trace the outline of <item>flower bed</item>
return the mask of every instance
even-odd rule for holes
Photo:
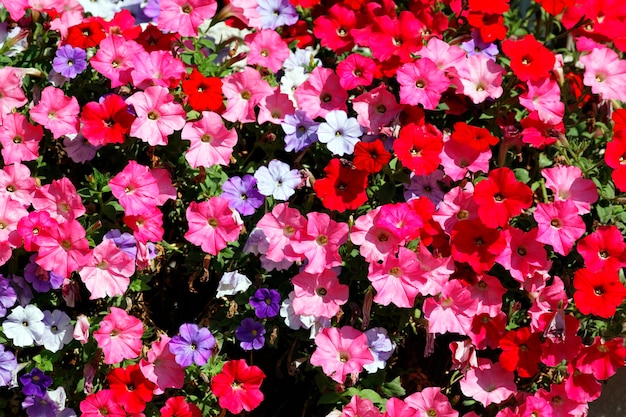
[[[211,0],[0,0],[0,235],[0,411],[0,415],[57,416],[214,416],[240,413],[261,416],[545,416],[584,416],[606,380],[625,364],[624,307],[626,152],[626,59],[626,8],[618,2],[499,0],[386,1],[233,0],[225,4]]]

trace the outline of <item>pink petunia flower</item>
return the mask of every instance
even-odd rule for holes
[[[39,246],[36,263],[47,271],[52,271],[64,277],[69,277],[71,273],[78,270],[89,262],[90,249],[88,240],[85,238],[86,234],[85,230],[79,222],[72,219],[59,224],[57,228],[49,230],[49,234],[40,235],[36,241]]]
[[[152,208],[157,205],[157,197],[159,194],[159,188],[156,180],[147,166],[141,165],[131,159],[126,167],[109,181],[109,185],[113,196],[117,198],[124,209],[125,215],[135,215],[147,212],[152,212]]]
[[[145,378],[154,383],[157,386],[153,393],[157,395],[164,393],[164,389],[171,388],[179,389],[183,387],[185,376],[185,371],[175,360],[175,355],[170,352],[169,345],[170,338],[165,334],[161,334],[159,340],[152,342],[150,350],[148,350],[146,359],[141,359],[139,364],[141,371]]]
[[[43,130],[41,126],[35,126],[29,123],[26,117],[19,113],[12,113],[14,114],[5,115],[0,126],[0,143],[2,146],[2,155],[5,164],[10,164],[35,160],[39,157],[39,144],[43,136]]]
[[[563,118],[565,110],[565,104],[560,100],[561,93],[557,82],[549,78],[545,78],[538,81],[528,80],[528,90],[518,98],[520,102],[529,112],[536,111],[539,118],[542,122],[553,125],[561,122]]]
[[[136,92],[125,101],[134,107],[137,117],[131,126],[130,133],[133,136],[139,138],[152,146],[161,145],[167,145],[168,141],[168,136],[178,130],[182,129],[185,124],[186,114],[182,106],[178,103],[174,102],[174,97],[170,94],[168,89],[162,86],[152,86],[143,91]]]
[[[312,212],[307,214],[308,223],[307,221],[306,231],[301,237],[299,241],[292,242],[291,247],[295,253],[304,255],[308,262],[304,268],[304,271],[310,273],[321,273],[326,269],[342,265],[342,259],[338,251],[340,246],[347,241],[349,224],[332,221],[327,213]]]
[[[250,34],[245,37],[245,41],[250,49],[247,58],[247,62],[250,66],[256,64],[266,68],[273,72],[278,72],[282,67],[284,62],[289,56],[289,48],[285,42],[275,30],[263,29],[263,30]]]
[[[402,241],[402,238],[397,236],[385,226],[376,226],[376,219],[380,212],[380,206],[357,218],[350,231],[350,239],[352,243],[360,246],[359,250],[361,255],[368,262],[382,261],[390,255],[395,254],[398,250],[399,245]]]
[[[502,67],[489,58],[482,54],[468,56],[466,65],[461,66],[458,72],[458,77],[462,86],[461,93],[470,98],[474,104],[479,104],[488,99],[497,99],[503,94],[502,81],[502,76],[505,71]]]
[[[578,209],[572,200],[566,200],[564,201],[556,201],[550,204],[542,203],[538,203],[535,211],[533,215],[538,224],[538,228],[537,241],[552,246],[555,252],[565,256],[569,253],[576,241],[585,233],[586,227],[584,221],[578,213]]]
[[[164,235],[163,222],[163,214],[159,208],[153,205],[149,210],[143,212],[135,215],[125,215],[123,219],[124,223],[133,231],[133,235],[138,242],[145,244],[150,241],[153,242],[158,242],[162,240]]]
[[[297,88],[294,94],[299,108],[305,110],[312,120],[318,117],[326,117],[327,113],[333,110],[342,110],[347,112],[347,107],[346,102],[348,98],[348,94],[339,82],[339,78],[335,72],[331,69],[318,66],[310,74],[308,79],[299,86]]]
[[[553,263],[548,258],[544,245],[536,240],[538,229],[532,229],[526,232],[516,228],[510,227],[504,230],[504,234],[507,244],[506,248],[497,255],[496,262],[505,267],[521,285],[528,276],[532,276],[536,271],[548,271]]]
[[[217,8],[217,2],[214,0],[160,0],[159,4],[160,10],[158,21],[158,28],[164,31],[178,33],[182,36],[198,36],[198,27],[206,20],[211,18],[215,15]]]
[[[427,298],[424,302],[423,308],[424,316],[429,321],[429,332],[443,334],[449,332],[465,335],[469,334],[471,328],[472,318],[477,309],[477,300],[473,299],[469,290],[462,285],[459,280],[450,280],[442,288],[440,295],[436,299],[433,297]]]
[[[601,48],[595,48],[588,54],[582,56],[578,59],[585,67],[585,72],[583,80],[583,84],[591,87],[593,94],[599,94],[602,99],[626,101],[626,93],[623,87],[626,83],[626,60],[621,60],[616,52],[606,46]]]
[[[257,228],[262,230],[264,237],[270,242],[264,254],[266,258],[274,262],[281,262],[286,259],[290,262],[302,259],[302,255],[295,253],[291,247],[292,243],[301,240],[301,235],[306,234],[307,221],[305,217],[301,215],[297,209],[290,208],[287,203],[280,203],[275,206],[270,213],[266,213],[257,224]]]
[[[132,83],[136,88],[145,89],[151,86],[158,85],[167,88],[176,86],[187,74],[184,65],[180,60],[173,57],[170,51],[164,51],[160,50],[149,52],[149,53],[142,50],[137,53],[133,58],[133,64],[134,68],[131,72]]]
[[[237,72],[227,76],[222,80],[223,84],[222,91],[227,100],[226,111],[222,114],[223,118],[229,121],[234,122],[248,123],[256,121],[256,116],[254,110],[263,98],[273,93],[272,87],[263,79],[258,71],[250,67],[245,67],[241,72]]]
[[[462,180],[468,173],[489,172],[489,163],[492,157],[492,152],[490,148],[481,151],[473,147],[466,143],[451,139],[449,135],[444,135],[444,144],[443,151],[440,155],[441,161],[445,174],[455,181]]]
[[[383,260],[382,264],[375,262],[369,263],[368,277],[376,291],[373,301],[381,305],[387,306],[392,303],[397,306],[403,308],[412,308],[415,302],[415,298],[420,291],[421,286],[427,281],[422,275],[422,271],[416,257],[416,253],[404,247],[400,247],[397,256],[388,256]]]
[[[136,358],[140,355],[142,347],[143,324],[139,319],[129,314],[122,309],[115,307],[111,307],[109,314],[106,315],[100,324],[100,328],[94,332],[94,337],[104,354],[104,362],[109,365],[118,363],[125,359],[132,359]]]
[[[21,85],[22,83],[15,68],[5,67],[0,69],[0,121],[2,121],[5,116],[12,113],[14,109],[21,107],[28,102]]]
[[[233,129],[229,130],[225,127],[222,119],[217,113],[206,111],[202,111],[202,119],[185,124],[182,130],[181,139],[188,140],[192,143],[184,156],[192,168],[209,167],[218,164],[226,166],[230,164],[230,158],[238,139],[237,131]]]
[[[336,315],[340,309],[348,300],[349,286],[340,283],[336,272],[331,269],[327,269],[320,273],[312,274],[303,271],[291,279],[294,286],[294,296],[292,304],[295,313],[299,315],[312,315],[316,317],[326,318],[330,319]]]
[[[434,415],[438,417],[458,417],[459,413],[453,409],[447,397],[441,391],[440,387],[426,387],[422,391],[414,393],[405,398],[405,402],[412,408],[417,410],[417,415],[425,415],[427,416]]]
[[[112,240],[107,239],[94,248],[91,258],[87,264],[79,271],[82,281],[90,292],[90,300],[94,299],[122,295],[126,292],[130,282],[130,277],[134,274],[135,270],[134,260],[125,252],[118,248]]]
[[[229,207],[229,201],[222,197],[213,197],[208,200],[200,203],[191,202],[186,211],[186,216],[189,228],[184,237],[190,242],[201,247],[204,252],[213,255],[217,255],[220,251],[226,247],[228,243],[237,240],[242,229],[243,223],[236,212]]]
[[[286,115],[293,115],[296,111],[294,106],[288,95],[280,92],[279,88],[277,86],[274,90],[273,94],[267,96],[262,99],[259,104],[259,114],[257,120],[259,124],[262,124],[268,122],[279,125],[283,122]]]
[[[14,163],[16,164],[5,165],[0,171],[0,195],[5,194],[14,200],[20,203],[24,208],[28,208],[31,204],[36,190],[36,180],[31,174],[30,170],[27,166],[20,163]]]
[[[40,102],[30,110],[31,119],[52,132],[54,138],[57,139],[65,135],[77,134],[79,130],[79,116],[80,108],[76,97],[69,97],[64,94],[63,90],[52,86],[48,86],[42,91]]]
[[[413,62],[405,64],[397,70],[397,80],[400,85],[400,104],[416,105],[421,104],[427,110],[434,110],[438,105],[442,95],[450,85],[450,81],[442,70],[440,70],[434,62],[427,58],[423,58]]]
[[[379,410],[373,403],[370,399],[366,398],[362,398],[358,395],[354,395],[349,402],[343,409],[340,417],[380,417],[381,414]]]
[[[478,206],[473,198],[473,186],[470,181],[463,187],[455,187],[448,192],[433,215],[433,219],[443,228],[445,232],[450,234],[455,224],[460,221],[473,220],[478,218]]]
[[[482,359],[477,369],[471,369],[467,371],[464,377],[460,382],[460,386],[461,390],[465,396],[475,399],[486,407],[493,403],[498,404],[502,403],[517,392],[517,387],[514,381],[514,374],[503,369],[499,363],[492,363],[488,360]]]
[[[546,179],[545,186],[553,192],[555,201],[562,201],[569,200],[573,202],[578,210],[578,214],[583,215],[589,213],[591,205],[597,201],[598,197],[598,192],[595,184],[592,180],[583,178],[582,170],[579,167],[571,166],[558,165],[554,167],[543,169],[540,174]]]
[[[367,337],[364,333],[350,326],[345,326],[339,329],[334,327],[322,329],[315,338],[316,349],[310,357],[310,363],[315,366],[321,366],[325,374],[338,383],[344,383],[349,373],[354,379],[358,378],[358,374],[363,370],[363,366],[374,362],[374,358],[367,344]]]
[[[80,403],[81,417],[101,417],[105,416],[110,417],[125,417],[127,414],[122,407],[116,400],[112,390],[107,389],[98,391],[89,395]]]
[[[91,66],[97,71],[111,81],[111,88],[115,88],[131,82],[131,73],[134,68],[133,58],[144,51],[143,47],[133,40],[128,40],[121,36],[115,35],[111,35],[101,41],[97,52],[89,61]]]
[[[0,193],[0,242],[9,242],[10,235],[17,230],[19,221],[28,215],[28,213],[21,203],[15,200],[5,193]]]
[[[385,86],[381,84],[377,87],[356,97],[352,100],[353,108],[357,115],[357,120],[360,125],[368,129],[369,132],[377,133],[384,127],[391,123],[403,110],[404,106],[399,104],[393,94],[389,92]]]
[[[75,187],[66,176],[58,180],[53,180],[51,184],[47,184],[35,190],[34,196],[32,202],[33,207],[37,210],[44,210],[49,212],[52,217],[61,222],[72,220],[82,216],[86,211],[81,198],[78,194]]]

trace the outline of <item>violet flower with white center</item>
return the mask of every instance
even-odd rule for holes
[[[27,305],[25,308],[21,306],[15,307],[3,323],[3,331],[6,336],[11,339],[14,345],[18,347],[24,347],[31,346],[35,341],[40,340],[43,334],[45,326],[43,322],[44,316],[43,312],[36,305]]]
[[[364,369],[369,373],[373,373],[380,369],[384,369],[386,365],[386,361],[391,357],[395,349],[394,345],[390,338],[388,337],[387,330],[381,327],[377,327],[369,329],[365,332],[368,342],[368,346],[374,358],[374,362],[370,364],[364,365]]]
[[[274,30],[282,25],[290,26],[294,24],[298,21],[299,17],[294,6],[290,4],[289,0],[258,0],[258,4],[257,11],[261,17],[262,24],[262,28]]]
[[[233,271],[224,273],[218,285],[216,296],[218,298],[226,296],[231,296],[239,293],[244,292],[253,284],[245,275],[241,274],[237,271]]]
[[[181,367],[187,367],[194,363],[199,366],[206,364],[213,353],[213,349],[216,343],[215,339],[211,332],[205,327],[200,328],[195,324],[184,323],[179,328],[179,335],[174,336],[170,341],[169,346],[170,352],[175,355],[175,360]]]
[[[295,193],[295,188],[301,184],[302,178],[298,170],[295,169],[291,170],[289,165],[278,160],[273,160],[269,162],[268,167],[262,166],[258,168],[254,175],[257,181],[257,187],[260,193],[266,196],[273,196],[275,200],[286,201]]]
[[[4,317],[6,315],[7,309],[13,306],[17,300],[17,295],[15,290],[10,284],[10,280],[0,275],[0,317]]]
[[[70,323],[71,319],[67,314],[59,310],[55,310],[51,312],[46,310],[44,313],[44,317],[43,322],[45,326],[43,334],[40,340],[37,341],[37,344],[42,345],[48,350],[54,353],[60,350],[73,339],[73,333],[74,327]]]
[[[281,124],[282,129],[286,134],[284,138],[286,151],[290,151],[299,152],[318,140],[317,132],[319,124],[308,117],[305,111],[300,110],[296,110],[293,115],[286,115],[283,122]]]
[[[264,203],[264,196],[257,190],[256,185],[257,180],[252,175],[244,175],[244,177],[235,176],[228,179],[222,186],[223,193],[220,195],[228,200],[230,208],[236,210],[242,215],[249,215],[254,214],[259,207]]]
[[[412,174],[410,178],[411,182],[407,186],[405,183],[405,188],[404,197],[406,201],[423,196],[427,197],[436,206],[442,201],[445,195],[445,191],[442,186],[442,184],[446,184],[446,179],[449,180],[449,178],[444,178],[444,174],[442,170],[437,170],[429,175],[419,176]]]
[[[356,118],[348,118],[347,113],[342,110],[334,110],[327,113],[326,118],[326,122],[320,124],[317,132],[319,141],[326,144],[328,149],[334,154],[341,156],[346,154],[351,155],[354,151],[354,147],[359,140],[363,133],[363,129],[359,124]]]
[[[65,45],[58,48],[55,58],[53,60],[53,69],[58,73],[65,77],[72,79],[82,72],[87,68],[87,52],[80,48],[75,48],[70,45]]]

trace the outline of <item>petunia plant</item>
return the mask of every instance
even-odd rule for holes
[[[606,381],[625,365],[626,231],[626,10],[618,1],[560,0],[228,0],[0,0],[0,416],[294,416],[585,417]]]

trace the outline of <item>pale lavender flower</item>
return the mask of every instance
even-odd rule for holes
[[[6,315],[7,309],[13,306],[17,300],[17,294],[14,288],[10,284],[10,280],[4,277],[0,273],[0,317],[4,317]]]
[[[266,196],[273,196],[275,200],[287,201],[295,192],[295,188],[301,184],[302,178],[298,170],[295,169],[291,170],[289,165],[278,160],[273,160],[269,162],[268,167],[262,166],[258,168],[254,175],[257,181],[257,187],[260,193]]]
[[[72,139],[67,136],[64,137],[63,144],[68,155],[71,160],[77,163],[83,163],[92,160],[96,155],[97,151],[101,146],[96,147],[92,145],[86,140],[82,134],[78,134]]]
[[[290,55],[283,64],[284,71],[290,71],[296,68],[302,68],[306,72],[310,72],[314,68],[321,65],[321,60],[315,57],[314,52],[310,50],[306,49],[302,49],[296,48],[295,53],[292,51],[290,51]]]
[[[237,271],[233,271],[224,273],[218,285],[216,296],[218,298],[225,296],[231,296],[239,293],[244,292],[253,284],[245,275],[241,274]]]
[[[293,115],[286,115],[283,122],[281,122],[281,126],[286,135],[284,138],[286,151],[290,151],[299,152],[318,140],[317,132],[319,124],[308,117],[305,111],[300,110],[296,110]]]
[[[394,345],[390,338],[388,337],[387,330],[381,327],[377,327],[369,329],[365,332],[368,342],[368,346],[374,358],[374,362],[363,367],[368,373],[373,373],[380,369],[384,369],[386,365],[386,361],[391,357],[395,349]]]
[[[0,344],[0,386],[7,386],[11,383],[14,370],[17,368],[17,361],[15,355],[10,351],[5,350],[5,346],[2,344]]]
[[[279,27],[285,25],[290,26],[294,24],[298,21],[299,17],[294,6],[290,4],[289,0],[258,0],[258,5],[257,10],[261,18],[263,29],[269,29],[274,30]]]
[[[256,255],[265,254],[269,248],[269,240],[261,228],[254,228],[250,233],[242,251],[247,254],[251,253]]]
[[[60,350],[73,339],[73,333],[74,327],[70,324],[71,318],[64,312],[59,310],[55,310],[51,312],[46,310],[44,313],[44,317],[43,322],[45,326],[42,337],[37,343],[44,346],[48,350],[54,353]]]
[[[363,133],[363,131],[356,118],[348,118],[347,113],[342,110],[334,110],[327,113],[326,118],[326,122],[320,124],[317,132],[319,141],[326,144],[328,149],[334,154],[341,156],[346,154],[351,155],[354,151],[354,147]]]
[[[461,43],[461,47],[469,56],[481,54],[490,59],[494,61],[499,53],[499,49],[495,43],[488,43],[483,41],[480,35],[480,31],[475,30],[472,34],[472,39],[469,41]]]

